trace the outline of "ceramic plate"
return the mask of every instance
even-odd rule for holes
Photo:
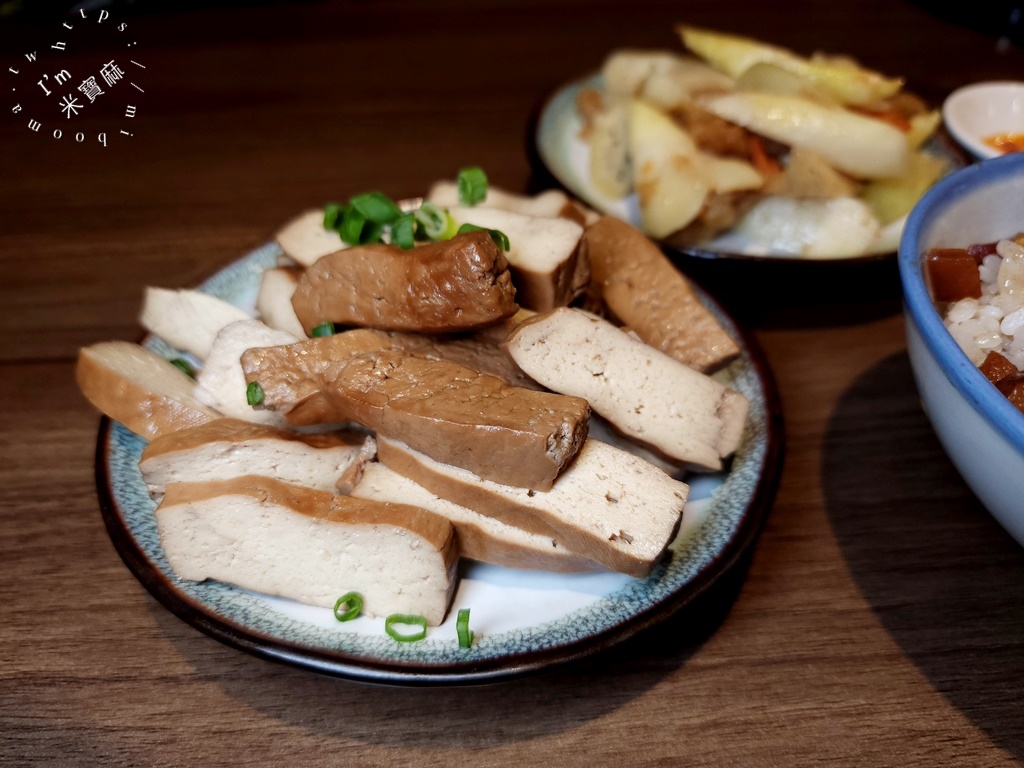
[[[636,194],[618,200],[608,198],[589,183],[589,146],[580,136],[582,122],[576,104],[579,92],[585,88],[602,88],[601,74],[593,74],[567,84],[556,91],[543,106],[537,119],[535,141],[537,154],[554,179],[574,195],[600,212],[626,220],[636,226],[641,224]],[[708,242],[692,246],[683,246],[662,242],[663,247],[677,257],[705,260],[726,258],[731,260],[765,262],[791,262],[810,265],[848,264],[894,260],[905,217],[886,226],[873,252],[854,256],[809,258],[785,253],[771,252],[737,232],[727,232]],[[948,159],[953,169],[966,165],[971,161],[943,130],[928,143],[930,151]]]
[[[943,105],[943,120],[953,138],[977,159],[987,159],[1008,154],[987,142],[1002,135],[1018,143],[1024,134],[1024,81],[994,81],[975,83],[959,88],[948,96]]]
[[[709,296],[700,292],[710,308],[743,345],[742,357],[716,376],[751,399],[751,409],[742,444],[726,472],[689,478],[691,493],[680,532],[666,559],[644,580],[609,572],[575,575],[522,571],[463,561],[459,586],[447,621],[418,643],[398,643],[384,633],[383,620],[364,617],[340,625],[332,611],[258,594],[220,582],[196,583],[177,579],[162,552],[153,513],[155,506],[147,493],[137,464],[146,442],[118,423],[103,419],[97,447],[97,481],[105,522],[114,544],[131,571],[162,604],[191,625],[236,648],[331,675],[378,683],[419,685],[487,682],[528,674],[596,652],[630,636],[687,604],[730,568],[756,540],[774,494],[781,460],[781,424],[776,393],[769,371],[753,343]],[[262,271],[275,264],[281,251],[271,243],[223,269],[202,285],[201,289],[252,311]],[[459,608],[469,608],[474,641],[469,649],[459,648],[454,619]],[[149,337],[144,344],[166,357],[181,356],[157,338]]]

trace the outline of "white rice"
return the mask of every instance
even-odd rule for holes
[[[1002,240],[997,245],[997,255],[986,256],[979,268],[983,294],[980,299],[966,298],[952,304],[947,309],[944,321],[951,334],[975,365],[980,365],[990,351],[998,351],[1013,363],[1019,371],[1024,371],[1024,247],[1011,240]]]

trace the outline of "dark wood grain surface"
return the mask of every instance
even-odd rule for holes
[[[72,361],[82,344],[141,336],[136,319],[144,286],[189,286],[266,240],[297,211],[374,187],[397,197],[416,195],[465,164],[481,164],[503,188],[531,191],[551,183],[530,151],[531,124],[544,97],[561,83],[597,67],[610,50],[625,46],[678,48],[671,25],[684,21],[756,36],[801,51],[845,52],[884,72],[903,75],[911,88],[936,103],[955,87],[975,80],[1020,78],[1024,62],[1017,32],[973,23],[1003,11],[995,2],[945,15],[905,0],[738,2],[387,2],[336,2],[121,11],[137,35],[148,82],[130,141],[79,143],[29,131],[7,108],[0,119],[0,403],[0,702],[0,764],[82,766],[280,765],[881,766],[1002,766],[1024,760],[1024,553],[987,515],[944,456],[919,406],[907,360],[895,272],[884,272],[851,295],[826,281],[810,281],[811,299],[779,303],[784,287],[766,283],[759,302],[735,306],[764,348],[779,385],[786,427],[786,456],[776,502],[752,558],[690,612],[583,664],[509,683],[457,690],[370,687],[261,660],[201,635],[157,604],[124,567],[101,522],[93,476],[98,415],[75,390]],[[0,23],[5,68],[50,37],[53,23]],[[728,304],[728,284],[715,288]]]

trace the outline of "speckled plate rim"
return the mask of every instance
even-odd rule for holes
[[[568,163],[557,148],[565,128],[566,110],[575,109],[576,96],[582,88],[599,86],[602,81],[600,72],[593,72],[560,85],[544,99],[534,118],[530,138],[533,143],[532,153],[554,180],[570,194],[605,213],[609,201],[601,199],[591,187],[568,167]],[[783,254],[760,254],[715,247],[709,244],[683,246],[659,240],[660,247],[672,255],[708,261],[716,260],[775,265],[787,265],[801,269],[821,270],[896,261],[898,243],[890,250],[845,257],[809,258]],[[971,164],[974,160],[952,137],[944,125],[940,125],[930,142],[931,146],[954,164],[954,171]]]
[[[189,583],[176,579],[153,540],[152,508],[136,466],[144,442],[121,425],[103,417],[96,447],[96,478],[102,516],[112,542],[127,567],[158,602],[188,624],[227,645],[261,657],[325,674],[370,683],[417,686],[493,683],[540,672],[590,656],[630,638],[685,607],[724,576],[757,541],[774,498],[782,465],[783,431],[780,402],[770,369],[754,337],[738,325],[713,298],[695,284],[703,301],[742,345],[741,357],[735,364],[735,383],[751,397],[751,417],[741,446],[711,501],[709,514],[686,551],[691,558],[675,557],[658,565],[649,578],[631,580],[609,604],[531,628],[515,638],[516,650],[502,653],[502,637],[469,649],[394,643],[385,637],[369,645],[376,653],[387,642],[387,659],[359,649],[360,639],[350,650],[308,640],[319,633],[285,616],[269,615],[259,602],[246,603],[245,591],[217,582]],[[252,280],[276,261],[279,250],[270,243],[217,272],[199,288],[227,299],[225,286]],[[161,340],[148,337],[143,342],[164,355],[171,351]],[[747,496],[729,499],[728,495],[748,481]],[[242,609],[222,610],[221,600],[241,601]],[[635,610],[630,600],[639,599]]]

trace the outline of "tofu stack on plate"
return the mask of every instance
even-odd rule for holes
[[[77,375],[81,390],[98,409],[148,441],[139,466],[152,497],[162,546],[176,575],[187,580],[213,579],[318,606],[332,606],[343,594],[359,592],[366,615],[419,614],[432,626],[445,621],[456,586],[459,557],[510,567],[567,573],[609,569],[643,579],[665,555],[679,527],[689,492],[684,472],[720,471],[741,442],[747,412],[745,396],[720,384],[713,374],[738,356],[740,349],[658,248],[632,226],[594,213],[557,191],[526,197],[491,187],[475,200],[462,199],[458,183],[436,183],[425,201],[380,226],[378,243],[345,242],[351,223],[336,224],[353,207],[304,212],[279,230],[280,263],[262,274],[254,313],[197,291],[148,288],[140,317],[141,325],[182,352],[173,363],[130,341],[101,342],[80,351]],[[607,422],[598,439],[590,434],[591,417]],[[402,226],[410,227],[423,240],[402,240]]]

